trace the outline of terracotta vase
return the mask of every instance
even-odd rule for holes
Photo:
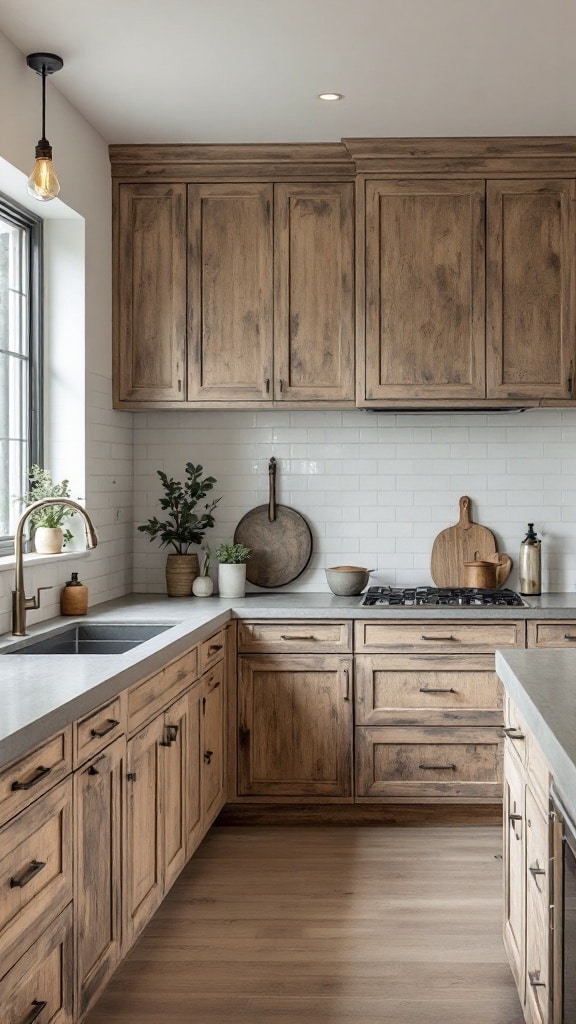
[[[55,554],[62,552],[63,542],[63,530],[59,527],[52,528],[48,527],[36,527],[34,533],[34,543],[35,551],[40,554]]]
[[[199,563],[197,554],[168,554],[166,568],[166,583],[168,596],[181,597],[191,596],[193,582],[199,573]]]

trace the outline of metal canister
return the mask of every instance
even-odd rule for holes
[[[541,542],[533,528],[534,524],[529,522],[526,536],[520,545],[519,568],[519,587],[521,595],[532,596],[541,595]]]

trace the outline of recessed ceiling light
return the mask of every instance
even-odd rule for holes
[[[333,101],[338,101],[344,98],[343,94],[335,92],[328,92],[319,94],[318,98],[321,100],[330,102]]]

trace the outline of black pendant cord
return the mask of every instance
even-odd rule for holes
[[[42,77],[42,123],[41,142],[47,142],[45,135],[45,124],[46,102],[46,69],[45,65],[42,65],[41,75]]]

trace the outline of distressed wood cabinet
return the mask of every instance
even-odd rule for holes
[[[361,620],[355,623],[355,662],[356,684],[355,709],[356,793],[357,801],[441,801],[497,802],[501,801],[503,696],[494,668],[494,648],[524,646],[524,623],[520,621],[481,622],[453,621],[446,622]]]
[[[542,753],[515,705],[506,698],[506,730],[504,769],[504,942],[518,990],[527,1024],[548,1024],[550,1017],[550,946],[552,933],[550,925],[551,881],[550,833],[548,811],[548,797],[550,786],[550,770]]]
[[[240,797],[352,799],[352,660],[350,656],[334,654],[310,655],[299,654],[271,655],[240,655],[238,688],[238,793]]]
[[[243,161],[233,150],[224,173],[221,164],[215,179],[198,180],[194,167],[179,167],[179,181],[126,180],[124,166],[114,187],[114,403],[120,407],[139,408],[183,406],[238,407],[278,404],[354,405],[354,186],[352,181],[317,181],[324,150],[329,164],[334,146],[320,147],[303,160],[302,180],[293,180],[295,147],[281,147],[275,176],[258,165],[258,147],[246,147],[253,159]],[[283,164],[288,180],[281,180]]]

